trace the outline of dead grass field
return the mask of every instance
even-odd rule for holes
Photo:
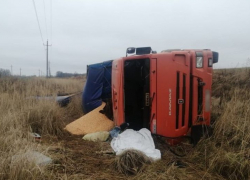
[[[72,136],[63,130],[66,124],[82,115],[80,98],[75,98],[66,108],[62,108],[52,101],[27,99],[27,97],[41,95],[52,95],[77,92],[82,91],[84,83],[82,79],[50,79],[36,78],[28,79],[8,78],[0,79],[0,180],[11,179],[104,179],[195,179],[250,179],[250,151],[249,147],[250,137],[250,69],[246,68],[240,69],[215,70],[213,78],[213,91],[212,104],[213,110],[212,117],[214,132],[212,137],[201,140],[196,147],[186,144],[183,145],[187,150],[185,157],[179,157],[170,152],[170,148],[156,137],[154,137],[157,148],[161,150],[162,156],[162,160],[147,166],[144,171],[132,176],[126,176],[115,171],[113,164],[115,157],[114,155],[95,153],[97,152],[110,149],[109,142],[96,143],[83,141],[81,136]],[[46,167],[40,167],[31,162],[25,161],[13,161],[12,156],[19,154],[31,149],[41,152],[53,159],[53,163]],[[33,138],[28,135],[32,131],[40,133],[42,136],[42,142],[35,142]],[[176,164],[180,163],[185,167],[179,168]]]

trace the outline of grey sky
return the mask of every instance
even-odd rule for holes
[[[215,68],[224,68],[245,66],[250,55],[250,0],[240,0],[236,1],[228,0],[157,0],[52,0],[52,38],[51,35],[50,0],[44,0],[48,33],[47,38],[46,30],[43,0],[35,0],[43,37],[44,41],[48,39],[52,46],[49,50],[52,75],[57,71],[85,73],[86,69],[86,65],[89,64],[117,58],[125,55],[125,49],[132,46],[136,47],[145,46],[150,46],[159,52],[164,49],[205,48],[211,49],[220,53],[219,63],[215,65]],[[32,0],[0,0],[0,68],[10,69],[13,64],[13,73],[18,75],[20,67],[24,75],[37,75],[40,68],[45,74],[45,48],[42,43],[37,22]]]

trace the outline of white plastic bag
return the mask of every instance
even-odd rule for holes
[[[96,142],[97,141],[105,141],[107,140],[109,136],[109,132],[105,131],[100,131],[102,132],[90,133],[85,135],[82,139],[84,140]]]
[[[134,149],[142,151],[146,156],[150,157],[154,160],[162,159],[161,158],[161,152],[157,149],[155,149],[155,147],[153,139],[149,130],[145,128],[142,129],[138,131],[135,131],[131,129],[128,129],[124,131],[124,132],[120,134],[115,138],[111,141],[111,146],[112,148],[116,153],[117,156],[125,150],[130,149]]]

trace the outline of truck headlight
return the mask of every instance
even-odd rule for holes
[[[202,68],[203,66],[203,57],[196,57],[196,67],[198,68]]]

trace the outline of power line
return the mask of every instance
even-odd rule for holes
[[[51,43],[53,43],[52,36],[52,0],[50,0],[50,7],[51,5],[50,9],[51,11],[50,15],[51,29]]]
[[[44,42],[41,29],[39,21],[37,12],[36,8],[35,1],[33,0],[33,3],[35,11],[38,24],[38,25],[40,32],[41,38],[44,45]]]
[[[42,33],[40,24],[38,16],[36,7],[35,2],[35,0],[33,0],[33,3],[36,15],[37,20],[40,33],[42,41],[44,46],[47,46],[46,51],[46,77],[48,77],[50,73],[50,67],[48,61],[48,47],[52,45],[49,45],[48,42],[48,28],[47,23],[46,12],[45,1],[43,0],[44,16],[46,17],[44,17],[46,29],[47,40],[47,44],[44,43],[44,41]],[[50,23],[51,29],[51,40],[52,38],[52,0],[50,0],[50,10],[51,12],[50,17],[51,23],[50,21],[51,25]],[[39,71],[39,76],[40,74],[40,69]],[[41,73],[43,76],[42,70]]]
[[[47,25],[46,15],[45,6],[45,1],[43,0],[44,10],[44,14],[45,20],[46,32],[47,38],[48,40],[48,36]]]
[[[52,31],[53,33],[52,28],[53,26],[52,25],[53,21],[52,20],[53,15],[52,10],[53,10],[52,7],[52,0],[50,0],[50,7],[51,13],[50,11],[50,16],[51,30],[51,48],[52,46],[53,41],[52,36]],[[49,65],[49,74],[51,78],[51,62]],[[52,47],[51,49],[51,53],[49,54],[52,54]]]

